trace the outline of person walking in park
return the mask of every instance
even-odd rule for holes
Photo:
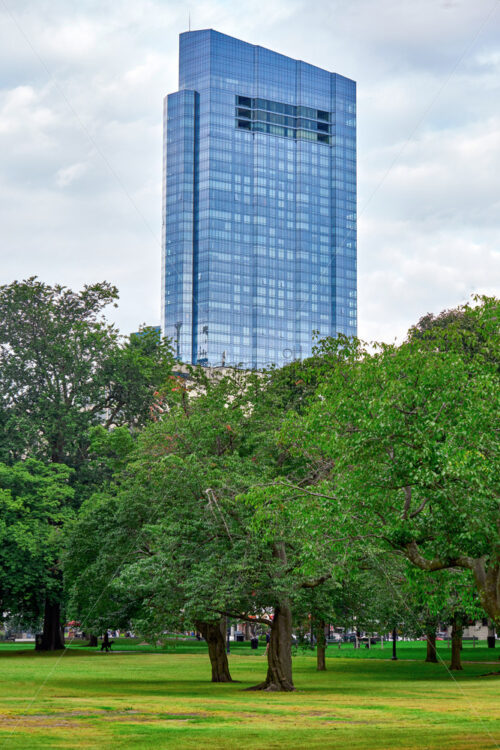
[[[101,651],[105,651],[106,653],[111,650],[111,647],[113,642],[109,640],[108,630],[107,632],[106,630],[103,637],[103,641],[101,647]]]

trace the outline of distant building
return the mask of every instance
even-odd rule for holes
[[[161,326],[144,326],[138,331],[133,332],[130,336],[141,336],[147,333],[152,333],[156,334],[160,339],[161,335]]]
[[[465,639],[469,639],[473,638],[479,640],[486,640],[491,637],[495,642],[495,629],[492,622],[488,620],[488,618],[474,620],[473,624],[469,624],[464,627],[463,636]]]
[[[356,335],[356,86],[350,79],[211,30],[186,32],[180,35],[179,91],[166,97],[164,120],[164,179],[162,293],[162,327],[183,362],[259,368],[311,355],[313,330],[321,335]]]

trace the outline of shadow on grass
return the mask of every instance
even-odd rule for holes
[[[36,651],[34,648],[31,650],[24,649],[0,650],[0,660],[7,658],[18,657],[41,659],[46,658],[57,658],[64,654],[64,658],[71,657],[79,657],[106,656],[106,653],[78,650],[67,648],[55,651]]]

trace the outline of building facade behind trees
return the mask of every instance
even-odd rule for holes
[[[162,295],[162,325],[164,334],[172,339],[179,360],[210,365],[230,364],[259,369],[310,355],[315,330],[322,336],[357,333],[356,272],[356,94],[355,81],[208,29],[180,34],[179,91],[166,97],[164,117],[164,174]]]

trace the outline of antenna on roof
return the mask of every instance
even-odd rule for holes
[[[190,11],[189,13],[188,20],[189,18],[188,23],[189,31],[191,31],[191,22]]]

